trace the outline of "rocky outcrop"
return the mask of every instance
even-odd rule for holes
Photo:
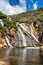
[[[42,46],[43,44],[43,20],[39,19],[36,20],[35,19],[31,25],[30,24],[31,33],[33,33],[39,41]]]
[[[3,30],[4,30],[4,35],[3,32],[2,33],[0,32],[0,47],[3,47],[4,48],[4,47],[8,47],[8,44],[5,38],[7,36],[8,39],[9,39],[9,41],[11,43],[11,45],[15,46],[17,42],[17,35],[16,35],[16,29],[12,28],[11,29],[7,28],[7,26],[4,26]],[[1,31],[2,31],[2,30]]]
[[[30,26],[31,33],[34,34],[37,39],[38,39],[38,33],[33,24],[33,22]]]
[[[10,41],[10,42],[14,47],[17,43],[17,36],[16,32],[17,32],[14,28],[8,29],[6,26],[5,28],[5,33]]]
[[[1,38],[0,39],[0,47],[4,47],[3,48],[7,47],[7,45],[5,39]]]

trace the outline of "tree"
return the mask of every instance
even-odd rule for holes
[[[0,19],[7,18],[7,15],[3,14],[0,10]]]

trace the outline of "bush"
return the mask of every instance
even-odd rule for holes
[[[14,21],[10,21],[7,19],[3,19],[4,23],[4,25],[8,27],[9,29],[9,27],[12,28],[16,29],[16,23]]]
[[[7,18],[7,15],[3,14],[0,10],[0,19]]]

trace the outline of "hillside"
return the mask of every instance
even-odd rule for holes
[[[43,44],[43,8],[40,8],[40,9],[32,11],[25,12],[15,15],[11,16],[13,17],[11,18],[17,22],[24,23],[28,22],[27,23],[26,25],[28,25],[28,29],[29,27],[28,23],[29,24],[31,25],[33,22],[33,26],[36,32],[33,33],[36,34],[37,31],[38,36],[38,40],[41,41],[39,42]],[[32,30],[33,30],[33,29],[32,28]],[[32,32],[32,31],[31,30],[31,32]],[[36,36],[37,35],[35,35],[35,36]]]
[[[5,47],[8,46],[8,43],[6,42],[6,36],[9,40],[11,44],[12,45],[15,46],[17,42],[17,26],[16,26],[16,22],[20,22],[20,23],[26,23],[26,25],[27,27],[30,28],[31,25],[31,29],[30,30],[32,29],[34,33],[33,33],[35,36],[38,37],[38,39],[41,44],[40,45],[42,45],[43,44],[43,8],[40,8],[40,9],[34,11],[23,12],[24,13],[16,14],[16,15],[8,16],[2,13],[0,10],[0,47]],[[34,27],[35,31],[33,30],[33,28],[32,28],[32,23],[33,23],[33,27]],[[29,24],[30,21],[30,24]],[[4,27],[3,24],[4,24]],[[32,30],[31,33],[32,33]],[[29,24],[29,25],[28,24]],[[28,26],[27,25],[28,25]]]
[[[42,21],[43,17],[43,8],[40,8],[40,9],[32,11],[25,12],[15,15],[12,16],[12,19],[19,22],[25,22],[34,21],[36,19],[41,19]]]
[[[4,14],[0,11],[0,47],[5,47],[12,46],[8,44],[11,43],[13,45],[15,43],[16,37],[16,29],[17,29],[15,21],[11,20],[10,20],[8,16]]]

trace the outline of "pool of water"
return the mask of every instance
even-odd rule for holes
[[[23,48],[10,48],[6,49],[0,49],[0,65],[2,64],[3,65],[43,65],[43,51],[38,49],[33,49],[25,48],[21,49]]]

